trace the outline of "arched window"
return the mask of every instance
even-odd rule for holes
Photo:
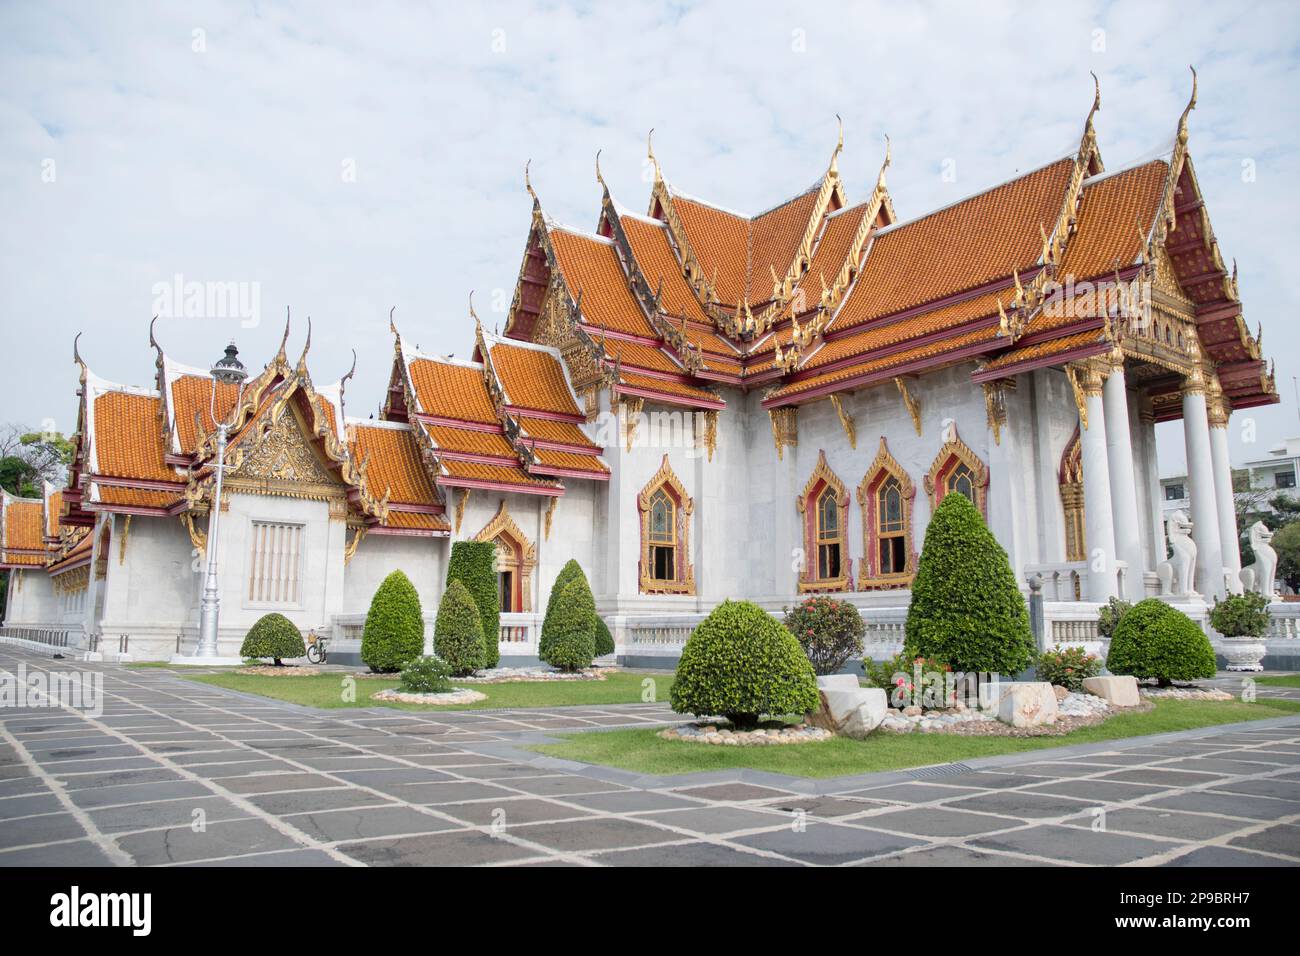
[[[641,554],[639,565],[639,584],[641,593],[695,593],[695,580],[689,554],[689,526],[694,503],[669,465],[668,456],[664,455],[660,469],[637,497],[640,518]]]
[[[945,443],[936,457],[925,479],[926,492],[930,495],[932,507],[936,507],[947,494],[954,491],[964,495],[977,507],[987,520],[987,491],[989,480],[989,469],[960,438],[955,425],[950,425]]]
[[[882,436],[878,454],[857,490],[857,498],[862,510],[864,550],[858,581],[859,590],[908,587],[915,573],[916,556],[913,550],[911,518],[915,487],[900,465],[889,452],[886,441]]]
[[[503,613],[530,612],[532,604],[532,575],[536,562],[536,550],[510,515],[503,499],[494,518],[475,536],[474,540],[495,542],[496,548],[496,561],[499,607]]]
[[[829,468],[822,451],[815,470],[795,503],[805,522],[805,557],[798,585],[800,592],[851,590],[851,564],[847,552],[847,516],[848,494],[844,485]]]

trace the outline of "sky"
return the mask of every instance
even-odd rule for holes
[[[617,200],[640,212],[648,202],[647,131],[667,178],[681,191],[752,214],[812,185],[826,170],[842,115],[846,147],[839,165],[853,203],[866,197],[877,176],[886,132],[894,145],[888,181],[897,213],[905,220],[988,187],[1076,148],[1098,73],[1103,104],[1096,121],[1103,161],[1112,169],[1168,146],[1190,91],[1189,63],[1201,76],[1189,147],[1224,258],[1237,260],[1246,321],[1263,327],[1265,353],[1275,360],[1281,405],[1236,413],[1229,428],[1234,463],[1265,457],[1268,448],[1300,432],[1294,377],[1300,374],[1300,336],[1295,335],[1300,116],[1300,5],[1203,3],[616,3],[77,3],[0,1],[0,316],[3,320],[0,422],[75,431],[74,335],[91,370],[110,380],[148,386],[154,379],[148,320],[161,310],[157,337],[172,358],[206,368],[233,337],[249,367],[259,369],[274,353],[288,308],[295,319],[290,349],[300,348],[308,315],[314,324],[310,366],[318,384],[334,381],[358,358],[347,413],[364,418],[380,406],[392,360],[389,309],[409,343],[466,358],[472,349],[469,291],[486,328],[503,325],[523,254],[531,208],[522,177],[526,160],[546,212],[563,222],[593,230],[600,210],[594,154]],[[197,310],[169,293],[179,282],[235,292],[225,304]],[[1158,425],[1162,475],[1183,470],[1181,426]]]

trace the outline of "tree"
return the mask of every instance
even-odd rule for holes
[[[70,463],[73,451],[73,444],[57,431],[38,432],[23,426],[10,424],[0,428],[0,486],[11,493],[23,497],[40,497],[42,481],[47,481],[61,486],[66,480],[66,466]]]
[[[1294,521],[1287,524],[1277,531],[1271,543],[1278,556],[1278,573],[1285,583],[1293,592],[1300,591],[1300,521]]]
[[[272,658],[275,666],[282,666],[282,660],[303,657],[307,652],[301,633],[285,615],[273,612],[260,617],[249,630],[241,647],[240,656],[247,658]]]
[[[460,677],[471,675],[474,671],[483,666],[484,646],[481,618],[476,604],[462,581],[455,579],[449,583],[443,595],[435,621],[434,653],[447,664],[452,675]]]
[[[596,649],[596,616],[592,597],[584,577],[571,577],[558,598],[544,650],[539,649],[539,655],[543,661],[563,671],[572,672],[591,665]]]
[[[362,637],[361,658],[375,673],[396,673],[422,654],[424,643],[424,626],[421,606],[418,593],[408,577],[400,570],[395,570],[387,576],[376,591],[367,615]]]
[[[557,615],[564,604],[566,591],[571,584],[578,583],[578,591],[585,595],[582,599],[583,608],[590,607],[591,620],[590,627],[599,647],[604,646],[599,633],[603,624],[596,615],[594,601],[586,575],[576,560],[571,559],[562,567],[552,587],[543,621],[539,642],[539,657],[544,661],[549,661],[548,656],[551,642],[560,631],[556,624]],[[611,637],[606,653],[612,653],[613,649]]]
[[[453,543],[448,565],[447,578],[448,586],[454,580],[461,580],[479,609],[483,638],[483,668],[495,668],[499,662],[500,601],[496,567],[496,546],[494,542],[461,541]]]
[[[1035,654],[1025,599],[1019,591],[1006,554],[987,527],[979,511],[963,494],[951,492],[943,498],[929,521],[905,626],[905,651],[912,657],[934,658],[961,672],[994,672],[1005,675],[1017,675],[1028,667]]]

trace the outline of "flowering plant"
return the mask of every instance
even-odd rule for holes
[[[824,596],[814,595],[806,598],[793,608],[785,608],[784,623],[800,643],[818,675],[833,674],[840,670],[851,657],[862,654],[865,624],[857,608],[847,602]]]
[[[1082,689],[1083,681],[1087,678],[1096,676],[1100,673],[1102,665],[1100,658],[1087,652],[1081,647],[1063,647],[1058,645],[1039,656],[1036,662],[1036,674],[1038,680],[1061,686],[1076,692]]]

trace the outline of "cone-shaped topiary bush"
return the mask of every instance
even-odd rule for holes
[[[493,542],[459,541],[453,543],[448,565],[447,580],[448,585],[454,580],[460,580],[469,592],[478,608],[481,622],[483,645],[483,668],[495,668],[499,662],[499,626],[500,604],[496,565],[496,546]]]
[[[365,623],[362,640],[361,658],[374,672],[389,673],[399,671],[409,662],[421,656],[424,644],[424,627],[419,596],[414,586],[401,570],[395,570],[386,577],[374,595]]]
[[[1185,614],[1155,598],[1148,598],[1136,604],[1123,615],[1112,637],[1106,663],[1111,673],[1131,675],[1139,679],[1154,679],[1163,687],[1174,681],[1189,681],[1213,677],[1216,672],[1216,659],[1212,646],[1201,628]]]
[[[272,658],[276,666],[282,665],[282,660],[303,657],[306,653],[306,647],[301,634],[293,623],[280,613],[268,613],[257,620],[248,632],[241,647],[240,656],[247,658]]]
[[[616,648],[614,640],[608,626],[602,617],[597,614],[596,619],[595,646],[595,657],[603,657],[615,653]]]
[[[813,667],[796,639],[782,624],[753,603],[725,601],[694,629],[683,650],[670,695],[672,710],[682,713],[725,716],[737,728],[753,727],[761,715],[777,716],[815,711],[820,706]]]
[[[548,632],[544,631],[539,655],[543,661],[562,670],[571,671],[590,666],[595,653],[596,616],[592,597],[584,577],[572,577],[556,598]]]
[[[479,610],[468,590],[460,580],[451,580],[441,600],[435,623],[434,640],[434,653],[445,662],[454,676],[468,676],[483,665],[484,651],[484,640]]]
[[[947,493],[935,510],[928,525],[916,575],[905,628],[905,654],[944,661],[958,672],[996,672],[1010,677],[1027,669],[1035,653],[1025,600],[1018,589],[1006,553],[989,530],[978,510],[963,494]]]
[[[558,612],[565,603],[562,597],[570,583],[579,582],[580,588],[585,594],[584,606],[590,603],[592,618],[591,626],[594,643],[598,629],[594,607],[594,600],[586,577],[577,561],[571,559],[562,567],[552,587],[542,625],[539,641],[539,657],[548,663],[548,653],[551,642],[558,633],[556,622]]]

